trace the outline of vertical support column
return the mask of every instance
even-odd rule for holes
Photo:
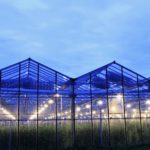
[[[106,92],[107,102],[107,106],[108,120],[108,134],[109,138],[108,136],[109,140],[108,138],[109,146],[111,146],[111,137],[110,124],[110,116],[109,112],[110,114],[109,107],[109,96],[108,87],[109,89],[108,80],[108,66],[106,66]]]
[[[141,140],[141,144],[143,144],[143,134],[142,123],[141,110],[141,103],[140,96],[139,83],[139,78],[137,74],[137,85],[138,93],[139,107],[140,123],[140,132]]]
[[[72,149],[74,150],[76,146],[76,139],[75,141],[76,137],[75,122],[75,81],[73,78],[71,82],[72,88],[72,92],[71,96],[72,100],[71,109],[71,116],[72,120],[71,118],[72,122]]]
[[[148,82],[148,89],[150,92],[150,79]]]
[[[123,102],[123,112],[124,114],[123,113],[124,117],[125,133],[125,140],[127,146],[127,128],[126,123],[127,125],[126,121],[126,117],[125,113],[126,113],[125,101],[124,88],[124,80],[123,67],[121,66],[122,82],[122,88]]]
[[[58,149],[58,120],[57,116],[58,112],[58,98],[57,93],[58,95],[57,84],[58,84],[57,81],[58,83],[57,78],[57,71],[55,74],[55,96],[54,94],[55,100],[55,116],[56,114],[55,119],[56,129],[55,127],[56,131],[55,136],[56,134],[55,140],[55,145],[56,143],[55,147],[56,145],[56,150]]]
[[[91,109],[91,132],[92,130],[91,136],[92,144],[94,144],[94,141],[93,136],[94,138],[93,133],[93,112],[92,114],[93,110],[93,106],[92,95],[92,76],[90,72],[90,95]]]
[[[21,65],[19,62],[19,66],[17,67],[19,67],[19,71],[18,82],[18,120],[16,121],[18,121],[17,125],[18,125],[17,129],[18,129],[17,144],[17,149],[19,150],[20,148],[20,88],[21,84],[20,86],[21,82]]]
[[[2,99],[2,95],[1,91],[2,85],[2,73],[0,69],[0,105],[1,107]],[[1,148],[1,144],[2,146],[1,138],[0,140],[0,150]]]
[[[0,69],[0,105],[1,103],[1,94],[2,82],[2,73]]]
[[[1,106],[2,99],[1,94],[2,82],[2,71],[0,69],[0,104]]]
[[[38,150],[39,148],[39,121],[38,123],[39,115],[39,77],[40,79],[39,73],[40,69],[40,65],[38,63],[37,70],[37,94],[36,92],[37,96],[37,118],[36,122],[37,124],[36,137],[36,149]]]

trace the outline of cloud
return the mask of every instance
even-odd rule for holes
[[[149,61],[150,29],[149,31],[150,21],[149,17],[150,13],[149,6],[150,2],[148,0],[140,1],[141,0],[126,1],[112,0],[100,1],[94,0],[94,2],[90,0],[84,1],[66,1],[68,0],[61,1],[31,0],[33,1],[25,0],[6,0],[4,1],[0,1],[0,18],[1,22],[0,27],[0,48],[3,55],[0,55],[0,59],[2,60],[1,66],[2,66],[9,62],[10,65],[13,62],[18,61],[27,57],[31,57],[53,68],[71,76],[75,77],[115,60],[132,69],[132,67],[135,71],[140,72],[146,76],[150,75],[148,68],[150,64]],[[141,62],[144,64],[140,67]],[[7,58],[11,57],[11,59]]]
[[[8,29],[6,30],[0,30],[0,38],[6,39],[9,40],[7,39],[12,40],[19,42],[20,41],[24,41],[25,40],[25,36],[18,32],[19,31],[13,30]]]
[[[4,0],[6,1],[1,1],[0,3],[2,4],[11,6],[15,8],[19,11],[21,12],[26,11],[41,10],[47,10],[48,8],[46,4],[41,0],[12,0],[14,1],[10,0]]]

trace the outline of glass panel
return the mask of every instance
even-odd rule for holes
[[[149,87],[149,81],[146,79],[140,76],[138,76],[138,80],[139,92],[140,106],[141,110],[142,126],[142,130],[143,142],[146,144],[150,143],[150,134],[149,136],[150,130],[150,121],[149,123],[150,119],[149,121],[150,114],[149,116],[150,108],[150,102]]]
[[[92,114],[94,125],[93,131],[94,137],[94,145],[97,147],[101,146],[105,146],[109,144],[108,124],[108,114],[107,103],[107,99],[106,78],[106,69],[102,70],[100,70],[93,73],[92,76],[92,81],[91,85],[92,91],[92,103],[93,107],[92,110]]]
[[[123,89],[122,72],[122,68],[119,66],[115,64],[110,65],[107,70],[108,80],[108,90],[109,108],[110,126],[110,140],[111,146],[116,146],[125,145],[126,143],[125,125],[124,114],[124,108]]]
[[[126,118],[127,138],[127,142],[129,145],[133,145],[137,144],[141,142],[141,135],[140,118],[139,101],[138,85],[137,78],[137,74],[135,74],[126,69],[123,69],[123,76],[124,92],[125,108]]]

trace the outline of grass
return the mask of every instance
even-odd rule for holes
[[[145,145],[143,146],[137,146],[124,148],[117,148],[113,149],[113,148],[108,149],[100,148],[102,149],[90,148],[86,150],[150,150],[150,145]]]
[[[140,125],[139,121],[135,120],[127,120],[127,138],[128,146],[125,141],[126,141],[124,124],[124,120],[110,120],[110,132],[111,138],[110,138],[112,150],[149,150],[150,146],[136,147],[136,145],[141,144],[141,138]],[[103,121],[102,128],[102,145],[100,145],[100,137],[99,120],[93,122],[93,145],[92,142],[92,130],[90,122],[86,121],[77,121],[76,124],[76,150],[97,150],[101,149],[108,150],[111,149],[108,147],[109,143],[109,136],[107,120]],[[42,123],[38,128],[38,145],[40,150],[56,150],[56,135],[55,122],[48,123],[50,124]],[[36,135],[36,126],[30,125],[31,126],[23,125],[19,127],[19,144],[20,150],[32,150],[36,149],[37,136]],[[57,142],[58,150],[70,150],[72,146],[72,133],[71,122],[67,121],[58,121],[58,128],[57,132],[58,132]],[[17,150],[17,134],[18,132],[17,127],[1,126],[0,131],[0,149],[5,150]],[[143,133],[144,143],[146,145],[150,144],[150,124],[149,120],[143,120],[142,124],[143,130],[142,135]]]

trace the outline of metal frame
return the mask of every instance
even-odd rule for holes
[[[124,120],[124,127],[125,141],[125,145],[129,144],[128,134],[127,127],[128,121],[133,119],[131,116],[128,116],[127,103],[132,103],[133,107],[139,112],[139,117],[133,118],[139,120],[140,124],[140,128],[141,144],[145,143],[144,142],[144,137],[143,133],[144,129],[142,125],[143,115],[143,109],[147,110],[146,109],[145,101],[150,98],[149,83],[148,79],[119,64],[114,61],[106,65],[88,73],[79,77],[75,79],[69,77],[29,58],[29,59],[20,62],[0,70],[0,87],[1,107],[7,110],[5,115],[0,114],[0,123],[9,121],[13,122],[17,122],[17,146],[18,150],[20,149],[20,122],[26,123],[31,121],[28,119],[31,117],[33,122],[36,122],[36,142],[35,149],[39,150],[39,127],[43,123],[47,122],[48,126],[51,126],[50,122],[55,121],[55,149],[59,149],[60,145],[59,138],[58,139],[59,134],[58,130],[60,126],[58,121],[71,121],[71,125],[72,131],[70,137],[72,140],[72,149],[76,149],[77,141],[76,133],[77,131],[77,121],[86,124],[86,120],[90,120],[91,130],[91,142],[94,146],[95,143],[94,130],[94,122],[101,120],[107,120],[108,132],[108,145],[105,146],[113,146],[111,124],[111,120]],[[111,110],[112,101],[117,97],[117,93],[122,95],[122,113],[112,113]],[[28,97],[28,109],[29,113],[25,114],[22,110],[25,104],[23,104],[22,93],[25,93]],[[106,110],[106,112],[101,114],[99,118],[96,114],[96,112],[101,113],[96,106],[99,99],[103,100],[103,104],[102,108]],[[61,96],[63,101],[61,108],[63,112],[59,113],[60,109],[59,96]],[[86,112],[86,105],[90,105],[90,113]],[[50,108],[48,103],[51,98],[51,109],[46,109],[47,107]],[[42,115],[40,114],[42,106],[44,109]],[[141,102],[140,94],[143,94],[143,99]],[[139,89],[143,86],[143,91]],[[82,111],[82,115],[78,112]],[[78,111],[76,110],[79,105]],[[142,77],[142,80],[138,79]],[[41,95],[43,98],[41,101]],[[54,108],[52,102],[54,102]],[[121,118],[117,117],[121,115]],[[12,119],[14,117],[17,119]],[[95,110],[95,114],[93,113]]]

